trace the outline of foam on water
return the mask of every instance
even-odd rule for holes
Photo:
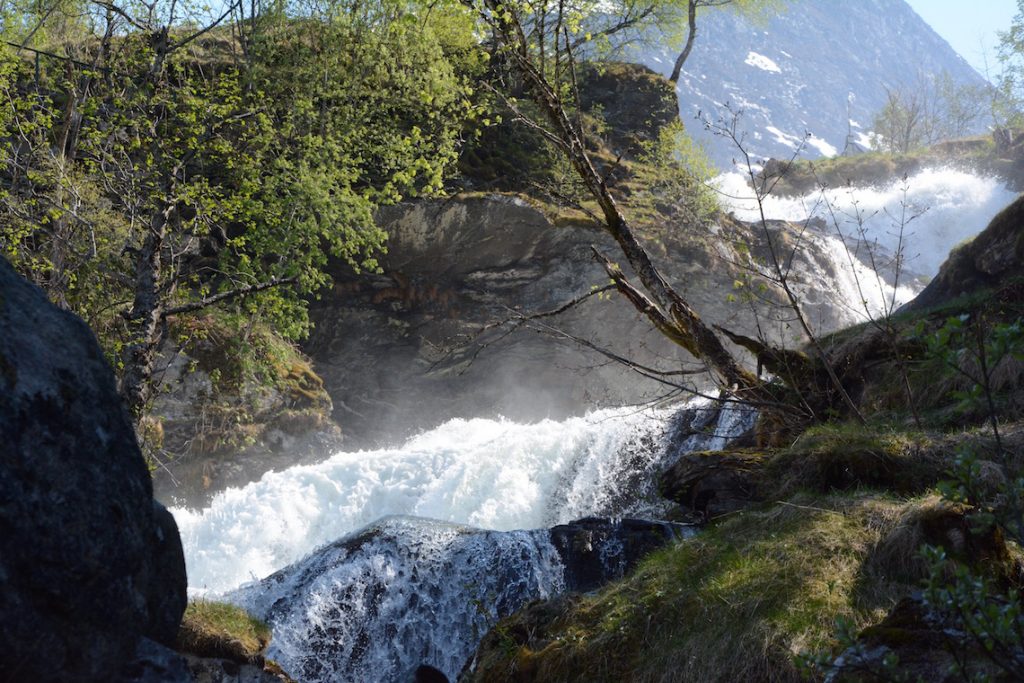
[[[906,179],[871,188],[839,188],[798,197],[769,196],[763,200],[767,218],[800,222],[813,215],[824,218],[832,235],[837,238],[834,224],[823,199],[827,199],[847,240],[859,241],[858,214],[864,227],[863,238],[881,245],[890,254],[898,248],[900,223],[904,223],[904,251],[907,269],[915,273],[933,277],[954,246],[980,232],[995,215],[1016,197],[999,179],[950,168],[930,168],[919,171]],[[723,203],[741,219],[751,221],[760,219],[760,213],[744,175],[730,172],[720,177],[717,183],[723,195]]]
[[[225,591],[251,580],[261,578],[299,559],[316,548],[388,515],[412,515],[496,530],[540,528],[590,515],[638,514],[644,486],[650,487],[650,471],[662,461],[671,424],[669,410],[600,410],[583,417],[526,424],[490,419],[452,420],[393,449],[338,453],[324,462],[269,474],[244,488],[224,490],[203,510],[172,509],[182,536],[192,593]],[[724,411],[720,432],[734,435],[751,422],[751,411]],[[694,404],[686,419],[696,425],[716,412],[707,401]],[[698,436],[702,443],[723,442],[713,434]]]

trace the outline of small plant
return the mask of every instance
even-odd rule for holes
[[[968,660],[964,653],[971,650],[981,653],[998,675],[1010,676],[1010,680],[1024,680],[1024,615],[1019,592],[1015,589],[1006,590],[991,578],[966,566],[952,562],[941,548],[927,547],[922,551],[932,568],[924,593],[924,599],[936,622],[942,625],[948,651],[954,656],[954,671],[969,681],[988,681],[996,678],[988,669]],[[948,575],[952,567],[953,578]]]
[[[967,387],[952,394],[967,411],[980,404],[990,426],[994,443],[994,459],[985,461],[976,450],[966,449],[957,457],[949,480],[939,486],[945,499],[970,506],[970,519],[974,528],[995,527],[1000,534],[1019,546],[1024,542],[1024,482],[1019,462],[1001,434],[995,375],[1002,363],[1024,360],[1024,330],[1019,319],[1009,323],[989,324],[983,317],[972,321],[967,315],[950,318],[929,339],[929,350],[946,365],[968,381]],[[1024,678],[1024,616],[1019,592],[998,579],[998,567],[973,568],[950,560],[942,548],[926,547],[923,552],[931,567],[924,595],[925,602],[943,625],[951,654],[962,650],[965,644],[977,651],[1000,673],[1018,680]],[[962,656],[956,656],[956,671],[967,680],[990,680],[989,672],[973,671]],[[986,471],[995,467],[996,476],[987,476]]]
[[[271,632],[269,626],[239,607],[226,603],[203,600],[189,601],[178,633],[177,646],[181,651],[205,657],[218,657],[243,662],[254,662],[262,657],[262,652],[270,642]]]

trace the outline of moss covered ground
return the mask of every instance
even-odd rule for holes
[[[942,479],[948,460],[936,455],[945,448],[917,434],[855,434],[851,427],[829,428],[813,431],[794,446],[767,457],[762,502],[711,520],[699,536],[648,556],[633,574],[594,593],[536,605],[500,623],[485,639],[472,681],[777,681],[819,680],[822,675],[810,665],[816,656],[836,657],[844,647],[840,639],[843,628],[856,632],[881,622],[901,598],[919,589],[929,570],[919,551],[924,544],[945,546],[952,557],[1008,571],[1019,563],[999,538],[973,533],[960,506],[943,501],[926,482]],[[882,467],[870,476],[856,469],[876,459],[909,468],[916,486],[906,487],[903,468]],[[837,464],[831,473],[806,458]],[[903,496],[897,488],[913,488],[919,492]],[[870,486],[853,479],[858,476],[871,479]],[[793,485],[799,475],[807,486]]]
[[[800,681],[799,655],[816,653],[835,646],[836,620],[843,619],[860,628],[876,622],[920,578],[909,571],[890,571],[898,562],[881,563],[876,556],[910,509],[926,504],[926,499],[903,499],[871,492],[820,495],[798,493],[790,498],[738,512],[715,521],[696,538],[652,555],[629,577],[597,593],[564,603],[564,611],[554,621],[524,640],[511,635],[529,625],[515,622],[531,618],[529,610],[498,627],[488,638],[509,638],[506,646],[486,649],[492,661],[483,662],[476,680],[597,681]]]

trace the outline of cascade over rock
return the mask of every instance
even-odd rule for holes
[[[643,555],[688,533],[689,526],[630,518],[663,515],[669,505],[654,492],[653,480],[668,458],[691,449],[717,449],[752,429],[754,410],[700,399],[678,410],[602,410],[584,417],[526,425],[481,419],[452,421],[392,449],[337,454],[326,462],[266,475],[260,482],[222,492],[205,511],[177,510],[196,592],[216,593],[270,623],[275,634],[266,654],[299,680],[310,682],[344,680],[405,681],[424,663],[456,675],[482,635],[499,619],[531,601],[573,591],[590,591],[630,570]],[[244,580],[266,577],[238,588]]]
[[[7,262],[0,258],[0,396],[0,556],[0,679],[18,681],[110,681],[133,652],[142,635],[166,643],[172,642],[185,605],[185,565],[174,519],[153,498],[149,474],[115,385],[113,375],[94,336],[81,319],[50,304],[43,292],[19,277]]]
[[[391,517],[324,547],[299,562],[228,596],[271,624],[276,632],[268,654],[305,683],[323,683],[339,680],[408,681],[416,667],[425,661],[454,678],[481,636],[500,619],[535,599],[548,598],[567,591],[588,591],[625,575],[646,553],[687,534],[689,528],[668,523],[590,518],[538,531],[484,531],[449,523],[406,517]]]

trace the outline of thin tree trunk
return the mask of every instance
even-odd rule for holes
[[[123,357],[124,368],[120,384],[120,393],[134,419],[138,420],[142,415],[151,397],[151,384],[156,354],[163,335],[163,303],[160,289],[163,272],[162,254],[168,225],[174,211],[173,205],[167,205],[152,215],[151,224],[137,259],[133,304],[127,316],[131,325],[133,340],[126,346]]]
[[[697,35],[697,24],[696,20],[697,0],[689,0],[688,5],[688,30],[687,39],[683,49],[676,59],[672,72],[669,79],[673,84],[677,83],[680,77],[682,68],[692,51]]]
[[[763,384],[737,361],[714,332],[676,291],[668,284],[636,237],[601,175],[595,169],[585,148],[581,133],[570,119],[558,96],[546,79],[529,60],[525,50],[525,43],[517,44],[514,37],[522,35],[518,26],[499,19],[503,40],[514,47],[515,62],[525,79],[532,85],[538,102],[561,142],[563,149],[590,193],[597,201],[603,213],[605,230],[615,239],[627,261],[653,299],[661,318],[667,319],[673,329],[668,337],[688,350],[691,354],[707,363],[720,379],[720,384],[726,389],[760,393]],[[618,277],[616,285],[629,297],[624,277]],[[499,11],[495,15],[500,16],[501,2],[494,4]],[[572,54],[568,61],[572,69]]]

